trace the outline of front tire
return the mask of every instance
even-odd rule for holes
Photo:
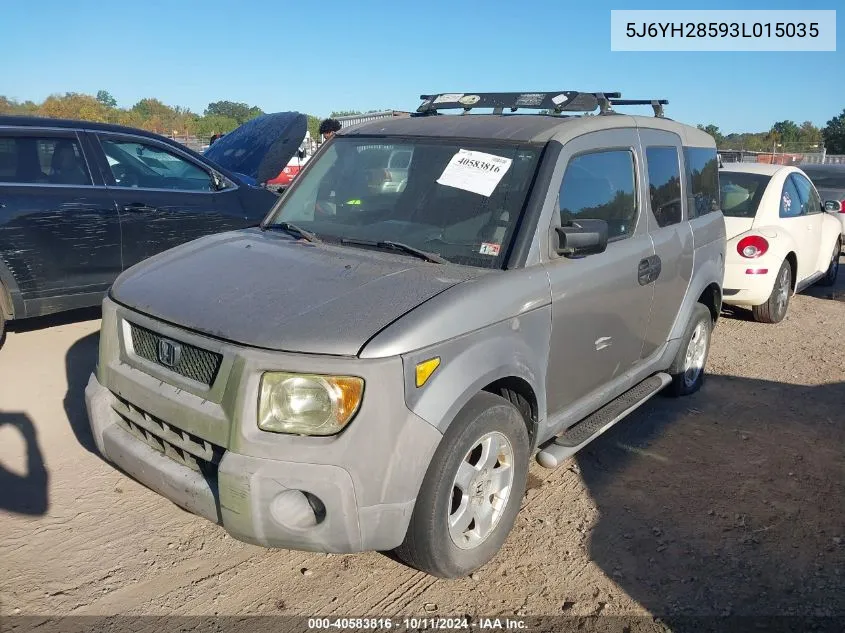
[[[491,393],[483,392],[475,395],[459,413],[446,432],[430,464],[417,498],[405,540],[395,553],[405,563],[429,574],[444,578],[456,578],[465,576],[487,563],[497,554],[512,528],[525,491],[530,447],[528,432],[524,418],[517,408],[507,400]]]
[[[831,286],[835,285],[837,279],[839,267],[839,261],[841,254],[841,239],[837,239],[832,255],[828,270],[823,278],[818,282],[820,286]]]
[[[773,289],[767,301],[760,305],[752,306],[752,313],[755,320],[759,322],[773,324],[781,322],[786,315],[792,290],[792,270],[788,261],[784,261],[781,266],[776,277]]]
[[[668,386],[667,390],[670,395],[677,397],[691,394],[699,390],[704,380],[704,370],[709,353],[710,343],[713,324],[713,319],[709,309],[701,303],[697,303],[694,308],[681,345],[673,362],[668,371],[672,378],[672,382]]]

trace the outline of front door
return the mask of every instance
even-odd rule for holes
[[[108,192],[96,172],[92,174],[75,131],[41,131],[30,128],[0,132],[0,257],[15,279],[30,316],[47,311],[45,306],[62,307],[63,296],[103,293],[121,271],[121,240],[119,216]]]
[[[803,204],[798,182],[791,173],[784,182],[780,196],[779,217],[779,223],[792,237],[796,244],[797,273],[795,283],[802,281],[814,272],[819,251],[818,242],[818,230],[814,231],[814,217],[807,213],[809,204]]]
[[[550,280],[552,299],[552,328],[547,389],[549,416],[554,415],[581,398],[601,388],[639,362],[650,311],[654,286],[650,279],[653,250],[638,185],[639,161],[637,131],[621,129],[587,134],[566,144],[560,158],[558,203],[553,225],[580,219],[602,219],[608,223],[610,241],[605,252],[578,258],[552,257],[545,265]]]
[[[122,134],[98,133],[92,141],[102,149],[101,162],[105,162],[106,179],[115,203],[121,214],[123,238],[123,261],[125,269],[158,253],[203,236],[240,228],[257,223],[256,219],[248,220],[240,203],[238,192],[234,184],[222,190],[215,190],[210,172],[198,162],[172,148],[148,138]]]
[[[819,262],[822,237],[823,217],[823,211],[819,197],[810,181],[799,173],[792,173],[789,177],[795,185],[801,202],[801,214],[805,228],[802,240],[802,251],[798,257],[799,279],[806,279],[819,271]],[[826,270],[829,260],[829,255],[824,262],[824,270]]]

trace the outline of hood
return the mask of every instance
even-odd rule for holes
[[[176,325],[241,344],[274,350],[352,356],[357,355],[366,342],[390,323],[423,302],[458,283],[484,274],[482,269],[428,263],[396,254],[297,241],[283,233],[250,229],[205,237],[159,254],[127,270],[116,280],[111,291],[112,298],[123,305]]]
[[[302,144],[307,132],[307,116],[294,111],[262,115],[245,123],[231,132],[223,136],[207,149],[204,155],[223,168],[240,175],[246,176],[255,182],[263,183],[277,176],[284,168],[295,154]]]
[[[729,240],[752,229],[754,224],[755,218],[734,217],[728,217],[724,217],[726,233],[726,239]]]

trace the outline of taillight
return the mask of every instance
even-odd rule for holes
[[[845,199],[844,199],[842,200],[841,201],[841,207],[839,213],[844,214],[845,214]]]
[[[765,254],[769,246],[768,242],[761,236],[751,235],[753,236],[748,236],[739,241],[737,248],[738,253],[745,258],[756,258]]]
[[[392,178],[389,170],[385,168],[384,173],[384,182],[392,182]]]

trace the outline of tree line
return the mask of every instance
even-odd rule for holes
[[[116,99],[106,90],[100,90],[96,96],[73,92],[50,96],[40,103],[29,101],[19,101],[0,95],[0,114],[24,115],[73,119],[118,124],[143,129],[168,136],[194,136],[207,138],[215,134],[230,132],[240,125],[264,113],[261,108],[243,103],[222,100],[210,103],[200,115],[185,107],[168,105],[155,98],[143,98],[129,108],[118,107]],[[314,139],[319,138],[318,132],[320,119],[308,114],[308,129]]]
[[[767,132],[723,134],[718,126],[712,124],[706,125],[698,125],[698,128],[713,136],[720,150],[742,150],[758,152],[794,153],[809,153],[820,152],[824,149],[830,154],[845,154],[845,108],[842,113],[834,117],[822,128],[815,127],[809,120],[799,124],[790,120],[776,122]]]
[[[101,90],[95,95],[71,92],[60,95],[51,95],[39,104],[29,100],[22,102],[0,95],[0,114],[30,115],[57,118],[66,118],[119,124],[139,128],[166,135],[190,135],[207,138],[216,133],[227,133],[249,120],[264,113],[259,107],[243,103],[223,100],[209,103],[201,115],[181,106],[170,106],[155,98],[145,98],[128,108],[118,107],[116,99],[106,90]],[[828,121],[824,128],[817,128],[809,120],[800,124],[789,120],[777,122],[767,131],[724,134],[715,124],[697,126],[714,137],[719,149],[785,153],[821,151],[823,146],[829,154],[845,154],[845,108],[842,113]],[[308,131],[313,139],[319,140],[319,117],[308,115]],[[333,117],[359,114],[363,112],[350,110],[339,110],[332,113]]]

